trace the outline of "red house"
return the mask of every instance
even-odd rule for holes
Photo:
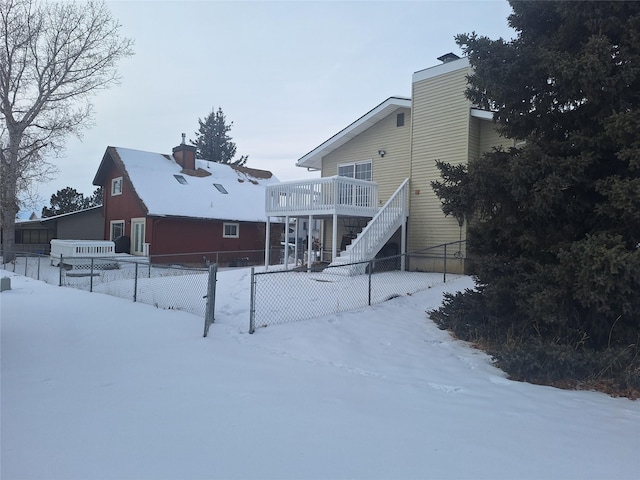
[[[108,146],[92,183],[103,188],[105,239],[117,242],[116,249],[134,255],[149,256],[156,262],[202,263],[208,261],[220,263],[244,262],[261,263],[264,258],[266,217],[265,212],[265,187],[280,182],[271,172],[195,159],[196,148],[183,143],[174,149],[171,155]],[[273,240],[279,243],[280,229],[272,229]]]

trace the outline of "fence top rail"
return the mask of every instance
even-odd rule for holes
[[[345,267],[357,265],[368,264],[372,262],[382,262],[403,257],[418,257],[427,255],[430,251],[447,246],[452,245],[462,244],[466,242],[465,240],[449,242],[429,247],[416,251],[398,254],[386,257],[375,258],[332,266],[328,265],[321,269],[311,267],[311,273],[318,273],[323,272],[330,273],[332,269],[339,269]],[[278,270],[256,271],[255,270],[254,275],[262,275],[283,273],[287,272],[302,273],[308,273],[307,267],[303,266],[295,269],[285,270],[284,269]],[[442,256],[441,252],[438,256]]]

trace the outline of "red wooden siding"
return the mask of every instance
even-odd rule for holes
[[[105,226],[104,233],[104,239],[109,240],[110,232],[110,222],[116,220],[125,220],[125,235],[131,236],[131,218],[140,218],[146,216],[146,212],[142,207],[141,203],[128,180],[112,162],[103,185],[103,201]],[[113,178],[122,177],[122,194],[114,196],[111,195],[111,183]]]

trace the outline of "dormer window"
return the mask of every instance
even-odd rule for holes
[[[175,174],[174,177],[180,184],[185,185],[188,183],[186,179],[185,179],[183,175],[181,175]]]
[[[120,195],[122,192],[122,177],[116,177],[118,178],[113,178],[111,182],[111,195],[113,196]]]
[[[223,185],[216,183],[213,184],[218,191],[223,194],[228,194],[228,192]]]

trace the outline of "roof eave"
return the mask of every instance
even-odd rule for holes
[[[296,163],[296,166],[310,169],[320,169],[322,164],[322,158],[335,150],[366,130],[385,117],[394,111],[400,108],[411,108],[411,99],[407,97],[390,97],[342,130],[299,159]]]

